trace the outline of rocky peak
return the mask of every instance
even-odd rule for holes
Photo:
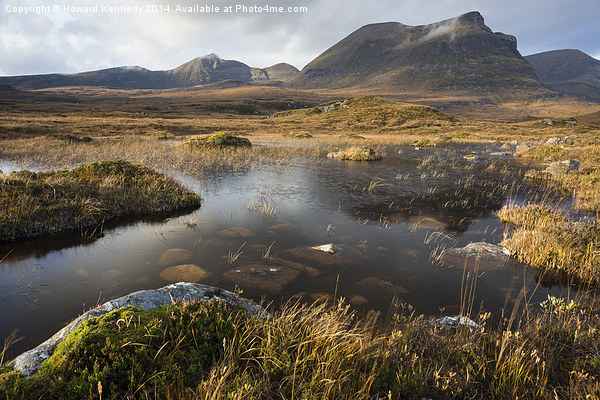
[[[484,17],[477,11],[471,11],[473,12],[466,13],[455,18],[456,21],[467,24],[472,24],[487,28],[484,22]]]

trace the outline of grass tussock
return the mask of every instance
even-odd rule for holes
[[[101,225],[105,221],[120,216],[172,211],[200,205],[200,197],[184,188],[173,180],[146,167],[135,165],[125,161],[103,161],[81,165],[71,170],[62,170],[47,172],[31,172],[26,170],[0,176],[0,242],[17,240],[37,236],[43,234],[94,227]]]
[[[384,157],[381,153],[368,146],[356,146],[344,150],[336,154],[335,154],[334,158],[343,160],[358,161],[375,161],[380,160]]]
[[[435,147],[435,143],[430,140],[431,139],[425,138],[421,138],[421,139],[413,141],[411,144],[411,146],[416,147]]]
[[[536,267],[565,273],[576,278],[581,281],[597,287],[600,283],[600,228],[596,223],[585,220],[574,222],[564,215],[548,207],[536,204],[521,207],[513,206],[506,206],[498,212],[499,220],[514,225],[514,232],[501,243],[507,248],[521,261]]]
[[[251,147],[251,142],[246,138],[238,137],[226,132],[219,132],[212,135],[203,137],[187,139],[182,142],[181,145],[188,148],[205,147]]]
[[[596,398],[600,387],[600,350],[598,304],[588,299],[568,302],[551,297],[535,312],[526,312],[497,327],[486,326],[490,314],[477,317],[480,328],[444,327],[414,315],[409,306],[402,305],[400,312],[384,326],[374,313],[361,320],[341,302],[334,306],[289,304],[266,320],[255,318],[221,303],[181,303],[149,311],[133,308],[120,309],[100,318],[87,321],[63,343],[35,375],[28,379],[6,366],[0,373],[0,396],[11,398],[66,398],[88,399],[109,398],[248,399],[385,399],[456,398],[585,399]]]

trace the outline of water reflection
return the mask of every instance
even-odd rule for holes
[[[231,290],[238,286],[245,296],[278,304],[293,296],[310,300],[343,296],[360,311],[373,308],[386,313],[394,297],[414,306],[418,312],[432,315],[457,313],[463,269],[442,267],[429,258],[437,246],[462,246],[474,241],[500,242],[503,229],[491,212],[499,208],[508,197],[519,198],[520,188],[506,185],[511,177],[492,168],[487,160],[465,161],[461,154],[475,150],[389,148],[389,159],[374,163],[357,163],[328,160],[320,162],[300,157],[287,166],[266,165],[238,173],[203,180],[182,176],[175,176],[204,198],[201,208],[188,214],[133,222],[106,228],[102,237],[59,236],[0,246],[0,257],[9,254],[0,266],[0,311],[3,316],[0,337],[6,337],[16,328],[26,338],[11,349],[13,354],[38,344],[84,310],[100,302],[142,289],[156,288],[178,279],[196,280]],[[537,273],[512,262],[500,268],[481,269],[475,301],[494,313],[505,305],[507,297],[525,287],[532,291],[536,286]],[[532,301],[545,299],[547,294],[560,295],[560,287],[538,288]],[[316,251],[311,246],[335,243],[335,254]],[[474,149],[484,154],[486,147]]]

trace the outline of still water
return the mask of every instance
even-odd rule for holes
[[[509,156],[491,155],[498,145],[482,145],[477,147],[421,149],[389,147],[386,160],[370,163],[359,163],[313,158],[298,156],[284,165],[273,163],[218,177],[194,177],[171,174],[204,198],[199,210],[180,216],[162,216],[140,221],[120,221],[118,225],[106,228],[101,237],[83,239],[80,235],[54,236],[0,246],[0,303],[0,340],[16,329],[24,338],[10,349],[10,357],[38,344],[85,310],[99,303],[142,289],[157,288],[178,280],[197,281],[231,290],[240,289],[245,297],[279,304],[296,295],[308,302],[320,298],[345,297],[360,313],[372,309],[386,313],[394,297],[428,316],[451,315],[459,312],[463,267],[442,265],[430,258],[440,246],[459,247],[478,241],[500,243],[504,230],[493,212],[509,201],[524,202],[536,193],[536,189],[514,184],[523,167]],[[503,307],[510,307],[519,290],[526,287],[533,303],[543,300],[550,294],[558,296],[568,292],[563,286],[539,285],[537,272],[510,260],[502,265],[481,263],[477,272],[476,311],[481,307],[497,315]],[[335,255],[319,252],[309,247],[334,243]],[[463,155],[477,153],[478,160],[465,160]]]

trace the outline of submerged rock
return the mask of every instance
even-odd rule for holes
[[[102,273],[102,277],[106,280],[113,280],[117,279],[123,275],[125,273],[121,270],[117,269],[110,269]]]
[[[329,302],[333,300],[333,296],[330,294],[322,292],[317,292],[319,293],[310,293],[309,296],[313,301],[320,301]]]
[[[173,249],[169,249],[163,253],[157,263],[161,266],[166,266],[176,264],[187,260],[192,257],[192,253],[184,249],[177,248]]]
[[[298,247],[286,250],[285,252],[293,257],[302,259],[325,266],[342,265],[356,265],[363,261],[366,258],[365,254],[354,248],[344,245],[333,245],[333,253],[327,251],[328,249],[317,251],[311,247]]]
[[[192,264],[185,264],[167,268],[160,273],[160,277],[165,280],[171,282],[197,282],[202,280],[211,274],[210,272],[196,265]]]
[[[75,319],[64,328],[43,343],[33,349],[23,353],[10,363],[13,367],[27,376],[31,375],[37,371],[43,362],[51,356],[56,347],[60,343],[83,322],[91,318],[102,316],[116,309],[130,305],[139,306],[145,309],[157,308],[178,301],[203,300],[207,301],[218,300],[223,300],[227,302],[247,309],[249,313],[263,317],[267,315],[266,311],[259,306],[229,291],[201,284],[181,282],[153,290],[141,290],[107,302],[102,305],[88,311]]]
[[[217,234],[221,236],[236,237],[248,237],[252,236],[252,232],[248,229],[243,227],[237,226],[235,226],[221,231],[217,233]]]
[[[350,300],[349,300],[352,305],[358,306],[362,306],[368,304],[368,299],[364,297],[359,295],[357,295],[350,297]]]
[[[229,270],[223,274],[226,279],[243,288],[264,291],[273,294],[281,292],[285,286],[292,281],[299,275],[300,271],[296,266],[277,260],[279,261],[270,261],[267,263],[253,263],[245,264]]]
[[[357,287],[358,286],[380,289],[385,293],[391,295],[396,295],[408,293],[408,289],[401,286],[395,285],[393,283],[374,277],[370,277],[362,280],[356,283]]]
[[[507,143],[504,143],[501,147],[502,150],[511,150],[511,145]]]

